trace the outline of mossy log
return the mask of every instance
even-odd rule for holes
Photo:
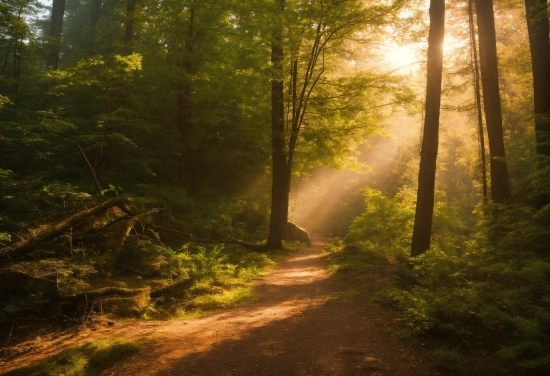
[[[133,199],[126,197],[116,197],[91,208],[83,210],[53,225],[44,225],[30,231],[24,239],[4,247],[0,249],[0,254],[6,254],[26,249],[48,239],[53,238],[61,234],[70,228],[75,226],[91,216],[101,213],[110,208],[116,206],[123,208],[124,212],[128,210],[124,206],[131,203]]]
[[[267,250],[266,244],[264,243],[254,243],[248,242],[233,238],[229,242],[233,244],[237,244],[242,246],[248,249],[258,252],[262,252]]]
[[[73,315],[88,315],[91,311],[96,312],[113,313],[119,316],[136,316],[150,301],[150,288],[133,289],[116,287],[106,287],[80,293],[73,295],[60,297],[59,304],[62,312]]]
[[[120,253],[124,245],[124,244],[136,222],[140,219],[149,215],[157,213],[163,209],[156,208],[147,212],[135,215],[129,218],[127,222],[123,223],[122,231],[118,231],[113,238],[110,243],[108,247],[111,252],[110,252],[104,268],[104,272],[108,275],[111,274],[119,258]]]
[[[143,289],[135,289],[116,287],[105,287],[83,292],[68,296],[64,296],[60,298],[63,301],[83,301],[87,299],[90,300],[94,299],[111,297],[115,296],[122,297],[128,297],[138,295],[143,293]]]

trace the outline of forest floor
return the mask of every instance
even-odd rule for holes
[[[81,345],[93,339],[118,337],[132,339],[140,345],[140,352],[104,371],[100,375],[300,375],[403,375],[407,376],[444,374],[434,366],[427,344],[399,338],[394,334],[403,326],[390,310],[376,302],[373,291],[358,295],[352,285],[326,272],[326,262],[320,257],[324,239],[320,237],[313,237],[311,246],[284,260],[270,273],[259,280],[255,288],[256,296],[253,300],[238,306],[194,319],[166,321],[133,321],[99,322],[69,333],[53,333],[17,346],[18,350],[9,359],[0,359],[0,374],[24,366],[49,358],[64,349]],[[391,265],[381,265],[373,277],[382,279],[392,272]]]

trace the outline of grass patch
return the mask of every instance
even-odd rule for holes
[[[345,300],[350,300],[362,294],[364,292],[353,288],[350,288],[346,289],[342,294],[342,298]]]
[[[387,289],[397,287],[402,270],[402,264],[399,259],[392,255],[361,242],[350,244],[339,238],[335,238],[329,240],[323,250],[323,256],[329,263],[327,267],[328,272],[345,281],[349,286],[347,290],[338,297],[347,300],[356,298],[365,297],[370,294],[374,296]]]
[[[70,376],[90,376],[95,375],[111,367],[116,363],[121,361],[139,352],[139,346],[134,341],[118,338],[106,340],[96,340],[79,347],[65,350],[54,357],[35,365],[22,368],[7,373],[7,376],[57,376],[61,375]]]
[[[302,243],[285,243],[285,249],[280,251],[267,253],[253,252],[237,247],[216,247],[210,250],[201,247],[197,253],[189,253],[184,261],[192,264],[187,273],[180,273],[185,277],[163,288],[163,293],[159,295],[146,307],[142,310],[141,317],[145,319],[167,319],[172,318],[187,319],[201,316],[211,311],[229,307],[249,300],[253,295],[253,285],[257,279],[267,274],[276,264],[281,259],[304,248]],[[183,255],[179,258],[184,259]]]
[[[238,287],[215,294],[198,296],[190,302],[193,309],[202,311],[223,308],[243,302],[250,299],[253,295],[252,287],[248,286],[241,287]]]

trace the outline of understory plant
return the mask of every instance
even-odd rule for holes
[[[548,206],[538,211],[523,206],[492,207],[493,218],[480,222],[476,231],[466,243],[461,253],[435,246],[427,252],[411,261],[412,284],[405,290],[395,289],[388,294],[400,310],[410,329],[415,332],[442,334],[465,346],[473,342],[486,344],[492,353],[515,364],[523,371],[538,374],[546,374],[550,369],[550,272],[548,224],[550,220]]]
[[[389,285],[381,286],[379,295],[395,305],[411,333],[422,335],[434,335],[453,348],[453,354],[482,343],[485,353],[516,365],[518,374],[548,374],[550,366],[550,204],[538,210],[522,205],[488,205],[475,211],[474,218],[478,221],[474,228],[466,230],[454,206],[447,202],[442,194],[436,195],[431,247],[426,253],[412,259],[408,258],[414,211],[414,192],[405,186],[393,198],[371,188],[365,190],[365,211],[352,222],[345,240],[335,240],[324,249],[333,263],[330,269],[352,271],[354,275],[364,275],[368,284],[369,263],[381,256],[402,262],[400,278]],[[448,363],[447,352],[437,354]]]

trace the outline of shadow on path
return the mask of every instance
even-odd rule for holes
[[[392,337],[387,327],[392,324],[392,318],[369,299],[344,300],[339,297],[345,286],[326,272],[324,261],[319,257],[325,239],[313,236],[312,246],[280,263],[275,270],[259,282],[256,288],[258,297],[248,304],[195,320],[177,321],[157,328],[148,335],[144,351],[131,361],[105,373],[111,375],[332,375],[437,375],[436,371],[423,361],[426,355],[415,353],[400,341]]]

